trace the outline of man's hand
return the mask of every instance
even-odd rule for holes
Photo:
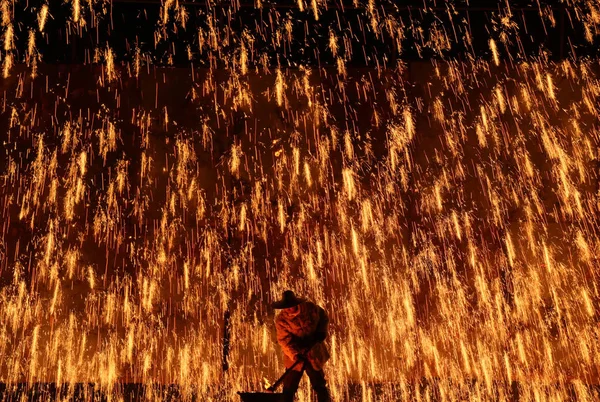
[[[300,361],[306,361],[307,359],[306,355],[300,353],[295,355],[294,360],[295,362]]]

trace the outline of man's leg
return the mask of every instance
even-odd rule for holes
[[[330,397],[326,382],[325,376],[323,370],[315,370],[309,365],[305,368],[313,389],[317,393],[317,402],[330,402]]]
[[[296,393],[304,371],[299,371],[291,370],[286,376],[283,381],[283,402],[293,402]]]

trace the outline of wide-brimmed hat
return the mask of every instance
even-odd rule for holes
[[[273,309],[284,309],[294,307],[302,303],[304,299],[297,298],[294,292],[290,290],[284,291],[280,300],[276,301],[272,304]]]

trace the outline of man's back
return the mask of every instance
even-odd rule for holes
[[[276,326],[281,326],[288,332],[299,338],[307,337],[316,331],[319,321],[321,315],[319,311],[324,309],[322,309],[312,302],[306,301],[298,306],[298,311],[294,313],[289,313],[284,309],[276,318]]]
[[[296,355],[304,353],[306,349],[313,347],[308,354],[308,360],[315,370],[321,370],[324,364],[330,356],[326,346],[322,343],[316,341],[320,338],[325,339],[329,320],[324,309],[309,301],[305,301],[298,305],[297,311],[283,310],[277,316],[275,320],[278,342],[282,348],[284,353],[284,362],[287,368],[294,363]]]

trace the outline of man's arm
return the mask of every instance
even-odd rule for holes
[[[297,356],[301,353],[300,349],[298,345],[294,340],[293,336],[282,323],[276,320],[275,324],[276,326],[277,340],[283,351],[286,356],[290,357],[293,361],[297,360]]]

